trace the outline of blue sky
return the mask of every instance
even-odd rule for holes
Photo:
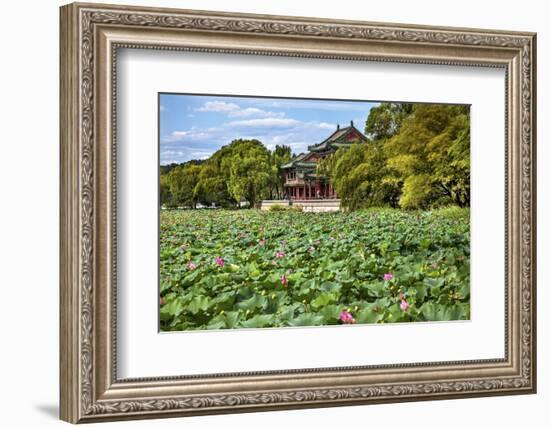
[[[379,102],[335,101],[270,98],[259,98],[170,94],[161,94],[159,98],[160,106],[160,164],[180,163],[193,159],[206,159],[217,150],[237,138],[248,139],[258,139],[271,151],[277,144],[290,146],[294,154],[307,151],[307,146],[320,142],[336,130],[337,124],[347,127],[352,119],[360,131],[364,130],[365,121],[371,108]]]

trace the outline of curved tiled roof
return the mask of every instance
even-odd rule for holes
[[[354,131],[361,140],[365,141],[368,139],[353,125],[353,121],[351,121],[350,126],[343,128],[339,128],[334,132],[326,139],[320,143],[313,145],[308,147],[309,150],[315,152],[320,152],[328,150],[334,147],[335,148],[345,145],[350,145],[354,142],[348,142],[345,138],[348,134]]]
[[[321,153],[334,150],[340,147],[349,146],[357,142],[358,139],[362,141],[367,141],[367,138],[353,125],[353,121],[350,121],[350,126],[343,128],[338,127],[329,137],[320,143],[307,147],[310,151],[306,153],[301,153],[298,155],[288,163],[281,166],[281,169],[301,168],[302,169],[314,169],[317,165],[317,161],[307,161],[315,153]],[[345,138],[353,131],[358,137],[351,140]],[[325,157],[322,153],[320,156]]]

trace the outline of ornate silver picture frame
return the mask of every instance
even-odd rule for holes
[[[531,393],[536,392],[536,190],[535,151],[536,36],[532,33],[419,26],[348,21],[75,3],[61,7],[60,120],[61,149],[60,254],[60,418],[72,423],[269,410]],[[505,71],[505,166],[505,234],[505,258],[504,358],[493,359],[315,368],[146,378],[120,379],[117,374],[116,203],[117,50],[124,48],[291,57],[455,66],[496,67]]]

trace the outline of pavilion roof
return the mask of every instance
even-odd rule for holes
[[[299,168],[316,168],[317,163],[314,161],[307,161],[307,157],[312,153],[301,153],[293,159],[288,163],[281,166],[282,169],[286,169],[298,167]]]
[[[358,135],[361,140],[367,141],[367,139],[354,125],[352,120],[350,126],[343,128],[339,128],[323,141],[317,144],[308,147],[309,150],[313,152],[321,152],[330,150],[334,148],[339,148],[339,147],[352,145],[354,142],[346,141],[346,136],[353,132]]]
[[[357,142],[357,139],[349,140],[346,137],[353,132],[362,141],[367,141],[367,138],[353,125],[353,121],[351,121],[350,126],[343,128],[338,127],[330,136],[320,143],[308,147],[309,152],[305,153],[301,153],[294,158],[289,162],[281,166],[281,169],[293,169],[293,168],[310,170],[317,168],[317,161],[310,161],[309,158],[315,154],[313,153],[324,153],[329,152],[341,147],[348,147]]]

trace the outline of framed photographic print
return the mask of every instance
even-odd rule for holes
[[[82,422],[528,393],[536,392],[535,251],[535,34],[529,33],[89,4],[73,4],[61,7],[61,418],[72,423]]]

